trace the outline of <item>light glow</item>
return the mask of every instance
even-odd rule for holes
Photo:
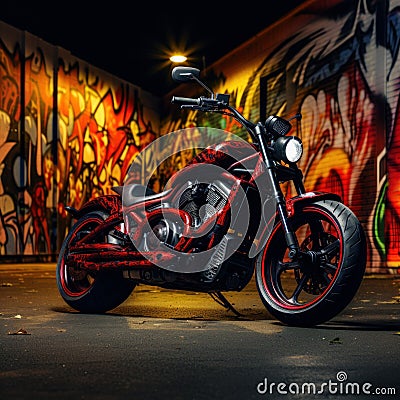
[[[174,63],[182,63],[186,61],[187,59],[187,57],[183,55],[177,54],[176,55],[172,55],[170,58],[170,61]]]

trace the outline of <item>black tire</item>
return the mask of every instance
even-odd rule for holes
[[[263,303],[271,315],[287,325],[308,327],[323,323],[331,319],[344,310],[354,297],[362,281],[366,266],[366,238],[362,227],[357,218],[350,209],[341,203],[330,200],[325,200],[305,205],[290,219],[292,227],[296,234],[300,247],[304,250],[311,250],[315,252],[326,251],[325,255],[321,257],[320,263],[303,262],[290,260],[283,230],[280,221],[276,224],[263,251],[257,256],[256,271],[256,284]]]
[[[103,222],[107,214],[101,211],[95,211],[87,214],[78,220],[71,229],[62,245],[58,259],[56,273],[56,277],[58,289],[62,297],[67,304],[78,311],[85,313],[103,313],[115,308],[126,300],[130,295],[135,287],[135,283],[123,278],[122,271],[112,270],[105,270],[97,272],[84,269],[80,270],[69,268],[65,261],[69,250],[70,244],[74,242],[79,234],[80,239],[81,238]],[[105,237],[104,242],[108,239]]]

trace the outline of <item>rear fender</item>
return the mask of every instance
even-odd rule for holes
[[[103,195],[105,196],[100,196],[89,201],[84,204],[81,209],[78,210],[72,207],[67,206],[66,209],[73,217],[73,218],[78,219],[84,215],[92,211],[102,211],[106,212],[111,215],[116,214],[122,214],[122,206],[121,197],[118,195]]]

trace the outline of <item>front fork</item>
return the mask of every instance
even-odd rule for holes
[[[272,183],[274,193],[273,194],[277,203],[277,208],[284,232],[287,245],[289,250],[288,255],[291,260],[300,260],[300,268],[310,265],[318,266],[322,253],[317,253],[311,250],[307,251],[301,250],[296,236],[291,226],[290,218],[294,213],[296,208],[301,208],[301,204],[309,204],[313,202],[325,199],[333,200],[338,202],[342,202],[341,197],[333,193],[315,192],[306,193],[302,179],[302,174],[295,164],[292,169],[293,175],[291,179],[295,186],[298,195],[286,201],[281,190],[280,185],[274,172],[277,167],[272,161],[267,150],[267,144],[263,132],[264,126],[257,125],[255,129],[262,154],[267,169],[267,173]],[[313,228],[320,232],[323,230],[320,221],[315,221]]]
[[[272,183],[273,189],[273,195],[277,204],[277,208],[284,232],[286,241],[289,251],[288,255],[293,260],[301,255],[305,255],[300,250],[299,244],[291,226],[288,216],[288,213],[286,207],[286,201],[284,197],[274,171],[275,166],[271,159],[267,150],[267,145],[265,137],[265,129],[260,123],[255,127],[255,131],[263,158],[266,165],[267,173]],[[299,194],[305,193],[305,189],[302,181],[298,179],[296,182],[296,188]]]

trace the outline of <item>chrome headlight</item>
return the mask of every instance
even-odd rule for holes
[[[275,159],[284,161],[286,163],[295,163],[299,161],[303,153],[303,149],[302,142],[298,137],[292,136],[284,136],[278,138],[273,145],[273,155]]]

